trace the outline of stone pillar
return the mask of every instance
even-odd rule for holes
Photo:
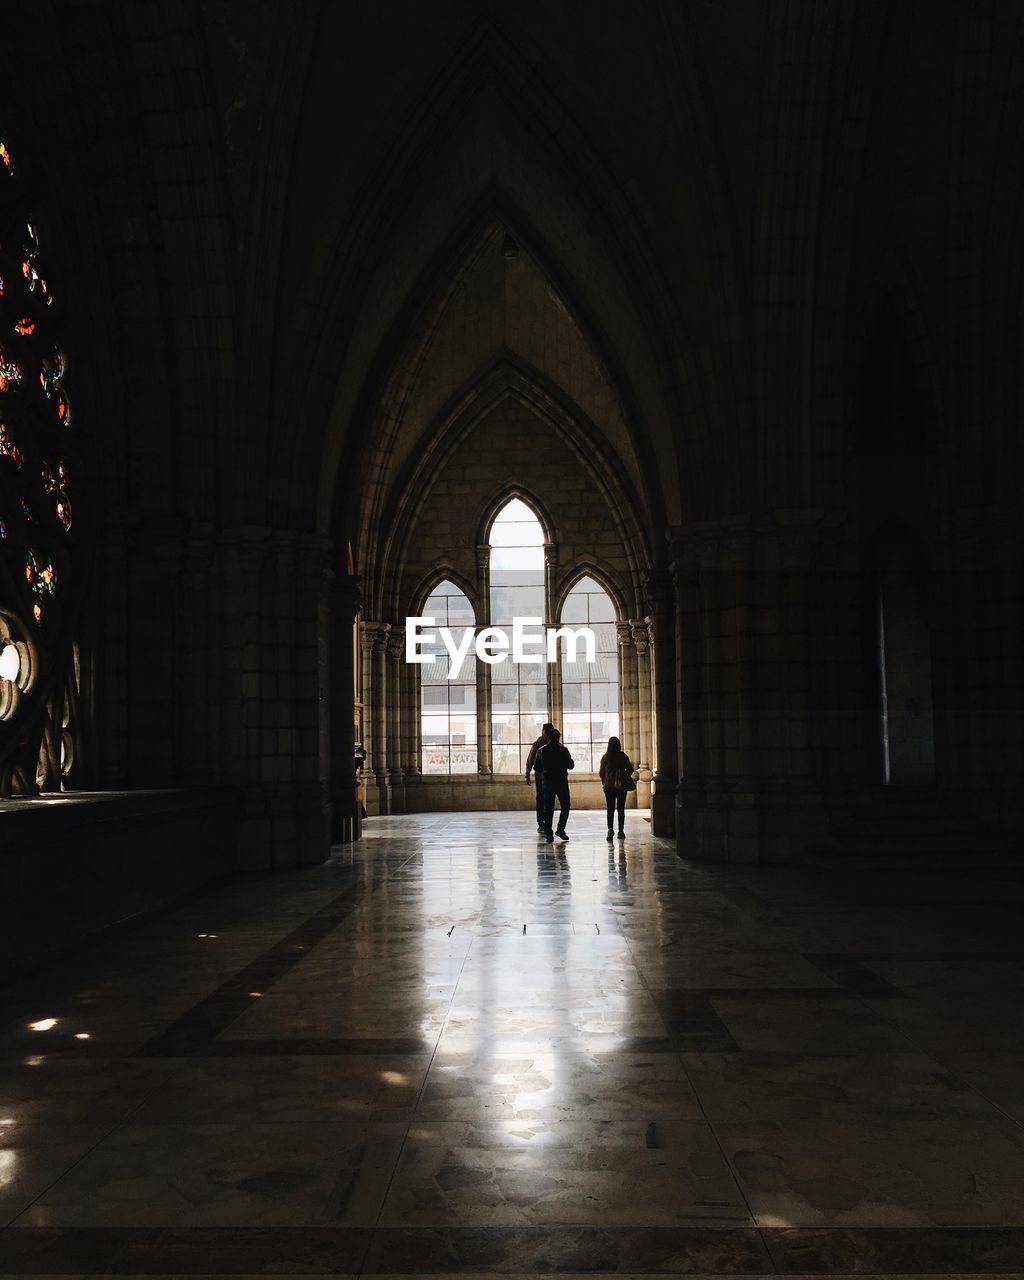
[[[412,778],[420,777],[422,771],[420,743],[420,667],[405,664],[405,676],[403,690],[402,759],[403,774],[407,777]]]
[[[800,510],[779,513],[753,532],[745,520],[715,522],[678,531],[673,541],[677,596],[683,776],[678,790],[677,843],[682,856],[737,862],[786,862],[825,841],[825,812],[811,747],[814,710],[811,697],[812,623],[807,591],[821,512]]]
[[[476,682],[478,739],[478,772],[482,775],[491,775],[493,771],[491,674],[491,665],[477,660],[475,664],[477,676]],[[478,619],[478,629],[490,624],[490,604],[489,581],[490,549],[489,545],[477,545],[477,581],[479,596],[484,614],[483,619]]]
[[[92,655],[91,667],[96,677],[86,686],[89,705],[85,723],[95,725],[95,759],[87,749],[87,773],[103,790],[123,787],[127,783],[130,747],[128,733],[128,665],[125,660],[128,649],[128,624],[130,616],[128,564],[131,544],[129,532],[123,524],[111,524],[103,529],[98,550],[96,570],[96,606],[88,610],[88,629],[84,649]]]
[[[678,774],[676,731],[676,713],[675,652],[676,644],[673,582],[669,574],[650,574],[646,584],[648,606],[651,611],[647,619],[652,672],[652,725],[654,741],[653,770],[651,789],[652,830],[654,834],[671,838],[675,836],[675,815]]]
[[[555,725],[564,732],[563,720],[564,710],[561,661],[553,664],[544,664],[547,694],[547,715],[541,718]],[[544,546],[545,580],[545,607],[544,626],[557,625],[552,587],[557,569],[559,560],[557,543],[547,541]]]
[[[187,666],[179,686],[183,728],[181,778],[186,785],[206,785],[218,772],[222,709],[219,685],[220,674],[213,666],[213,656],[220,653],[219,613],[209,606],[216,597],[214,527],[209,524],[193,524],[186,532],[182,564],[182,600],[180,614],[180,644]]]
[[[388,623],[363,620],[362,639],[364,651],[364,718],[370,729],[369,740],[366,744],[368,759],[363,771],[368,813],[385,814],[389,813],[387,780],[388,773],[386,705],[387,687],[387,660],[386,651],[390,627]]]
[[[638,713],[640,733],[638,757],[636,763],[639,771],[638,788],[638,803],[645,807],[649,804],[650,784],[653,774],[653,734],[652,711],[653,703],[651,659],[648,628],[645,621],[637,619],[630,622],[634,647],[637,657],[638,689]]]
[[[1024,532],[1017,509],[995,508],[990,515],[994,581],[993,658],[989,680],[992,729],[998,724],[998,749],[993,761],[995,818],[1006,830],[1024,830],[1024,666],[1020,658],[1020,638],[1024,633],[1024,594],[1021,590],[1021,576],[1024,563]]]
[[[242,811],[239,827],[239,865],[245,869],[266,869],[274,865],[274,846],[270,807],[261,772],[262,720],[261,677],[266,630],[270,614],[264,607],[261,591],[271,529],[260,526],[241,526],[224,531],[221,541],[222,610],[225,623],[223,656],[224,730],[222,737],[222,777],[237,782],[242,792]]]
[[[332,841],[347,843],[359,838],[361,831],[361,807],[358,800],[354,753],[355,739],[354,719],[355,689],[354,671],[356,655],[354,649],[354,624],[361,601],[358,576],[340,574],[332,577],[330,584],[330,667],[329,671],[330,707],[330,796],[332,807]]]
[[[405,811],[404,780],[402,753],[402,726],[406,678],[404,633],[400,630],[390,633],[387,643],[387,672],[388,768],[389,812],[400,813]]]
[[[139,527],[128,561],[130,609],[126,661],[129,688],[127,778],[133,786],[161,786],[180,780],[182,710],[178,692],[184,677],[182,669],[186,656],[182,647],[180,613],[183,530],[172,524]]]
[[[636,654],[633,643],[631,623],[621,622],[615,624],[619,658],[620,722],[623,748],[638,765],[640,760],[639,693]]]

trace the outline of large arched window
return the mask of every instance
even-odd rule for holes
[[[432,661],[421,667],[421,768],[424,775],[477,773],[478,765],[476,688],[476,665],[471,646],[456,679],[448,680],[452,662],[435,629],[433,646],[423,643],[420,652],[432,655]],[[466,631],[475,628],[475,613],[466,595],[450,581],[445,580],[436,587],[422,609],[423,616],[435,618],[435,628],[448,627],[457,645],[461,643]]]
[[[510,631],[514,617],[533,617],[545,622],[545,569],[543,528],[533,511],[520,499],[511,499],[497,514],[490,530],[490,623]],[[518,665],[509,658],[491,667],[493,770],[496,774],[514,774],[523,771],[530,744],[536,739],[547,716],[546,666],[542,665]]]
[[[73,782],[79,760],[79,664],[74,632],[86,577],[76,571],[82,530],[80,496],[84,467],[65,383],[66,358],[61,342],[61,299],[51,288],[44,244],[37,219],[43,195],[31,164],[24,174],[5,137],[0,136],[0,795],[29,794],[41,789],[54,791]]]
[[[567,661],[563,645],[562,668],[563,735],[579,770],[595,771],[606,748],[608,736],[619,735],[617,652],[614,606],[609,596],[592,577],[583,577],[572,589],[562,607],[560,625],[591,627],[596,637],[596,660],[594,664]]]

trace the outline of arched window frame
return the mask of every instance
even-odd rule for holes
[[[495,684],[511,687],[511,682],[504,679],[505,663],[494,665],[483,663],[481,705],[486,707],[486,722],[489,772],[512,777],[524,770],[527,753],[543,722],[550,718],[553,699],[552,668],[545,663],[534,671],[535,679],[529,679],[529,672],[513,666],[509,660],[508,669],[515,674],[516,731],[518,751],[511,752],[511,743],[502,744],[508,749],[496,757],[495,748]],[[541,622],[547,627],[551,616],[551,586],[549,568],[553,553],[552,527],[541,506],[529,495],[517,489],[505,491],[489,508],[478,553],[478,563],[484,578],[487,624],[507,626],[512,618],[494,617],[494,552],[502,546],[492,542],[495,527],[503,513],[514,503],[520,503],[528,510],[540,533],[540,541],[527,543],[523,547],[537,547],[540,563],[526,572],[540,571]],[[533,723],[528,728],[523,725],[523,715],[531,717]],[[516,612],[516,616],[537,616],[532,607],[527,615]],[[525,591],[538,584],[523,583],[522,587]]]
[[[575,566],[570,576],[563,580],[555,598],[554,625],[587,625],[587,622],[566,620],[563,615],[570,598],[585,580],[592,580],[609,602],[611,616],[606,623],[611,629],[608,646],[603,650],[614,664],[614,679],[606,683],[614,684],[614,734],[621,737],[624,714],[624,676],[618,639],[619,630],[627,615],[617,585],[598,567],[590,563],[582,563]],[[558,715],[563,725],[564,738],[571,751],[573,740],[570,735],[568,717],[572,710],[566,706],[566,683],[564,671],[565,663],[562,654],[553,669],[557,685],[557,699]],[[595,771],[610,732],[602,740],[591,737],[588,741],[588,747],[592,747],[593,758],[580,768],[582,761],[577,759],[577,770],[584,772]],[[588,685],[605,682],[589,680]]]
[[[477,663],[472,652],[466,658],[458,680],[454,682],[432,680],[428,675],[431,667],[417,664],[416,699],[416,742],[417,768],[425,776],[465,776],[479,772],[479,747],[480,737]],[[468,621],[458,624],[471,630],[475,636],[479,629],[479,608],[468,583],[464,582],[457,573],[448,570],[432,574],[431,584],[418,593],[417,616],[431,615],[437,618],[437,627],[452,626],[451,605],[446,606],[445,615],[441,616],[434,601],[441,595],[446,599],[462,599],[468,608]],[[440,718],[441,713],[428,711],[427,691],[433,688],[446,689],[445,709],[448,768],[433,767],[427,754],[439,755],[440,744],[425,743],[426,738],[431,735],[424,732],[426,717]],[[471,724],[462,734],[469,740],[462,744],[453,744],[452,719],[453,714],[452,695],[455,689],[470,691],[465,700],[469,703],[462,720]],[[452,755],[456,745],[464,746],[467,759],[457,760]],[[455,589],[449,592],[442,592],[445,586]],[[447,664],[447,655],[439,661]]]

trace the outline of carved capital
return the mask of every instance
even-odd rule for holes
[[[361,626],[362,641],[364,649],[376,654],[385,652],[389,634],[391,629],[389,624],[385,622],[364,620]]]
[[[617,643],[620,648],[627,649],[632,645],[632,626],[626,622],[618,622],[615,624],[616,630]]]
[[[642,654],[647,651],[649,644],[649,632],[647,624],[645,620],[631,620],[632,639],[638,654]]]

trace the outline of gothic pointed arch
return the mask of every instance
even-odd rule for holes
[[[581,556],[576,558],[572,565],[563,567],[552,589],[552,597],[554,616],[560,618],[562,609],[568,597],[580,582],[585,579],[593,579],[608,596],[612,603],[618,620],[624,621],[629,618],[631,611],[621,586],[612,575],[598,565],[590,558]]]
[[[482,204],[494,205],[494,193],[503,193],[503,211],[530,208],[521,236],[528,244],[553,246],[547,264],[560,264],[565,281],[576,281],[575,311],[593,318],[620,366],[635,429],[647,439],[658,438],[666,456],[678,457],[678,423],[699,421],[700,372],[694,360],[687,369],[690,346],[679,317],[666,314],[672,303],[635,212],[622,206],[621,185],[563,112],[532,68],[521,66],[519,56],[491,33],[461,49],[454,64],[434,81],[443,100],[427,109],[418,102],[401,133],[401,149],[380,172],[382,186],[362,217],[351,220],[328,268],[319,272],[318,296],[309,313],[328,316],[320,337],[295,355],[304,360],[337,369],[337,351],[346,352],[345,366],[331,389],[313,368],[307,383],[321,402],[284,406],[284,417],[314,427],[329,413],[332,419],[321,456],[320,521],[326,526],[336,503],[339,451],[351,431],[364,443],[371,433],[366,408],[376,404],[410,320],[401,307],[421,294],[423,275],[452,276],[451,267],[431,268],[431,260],[451,256],[444,248],[452,226],[470,210],[478,221]],[[672,516],[680,511],[678,464],[651,474],[656,498]],[[485,142],[494,131],[507,138],[517,161],[511,169]],[[393,336],[371,350],[364,348],[362,334],[390,329]],[[683,482],[699,487],[700,460],[688,457]],[[409,140],[435,159],[428,173],[416,161]],[[392,259],[397,243],[416,244],[418,254]],[[554,119],[570,133],[571,146],[546,127]],[[414,236],[402,234],[414,212],[418,226]],[[464,158],[460,167],[448,167],[456,152]],[[599,280],[592,262],[604,263]],[[365,380],[359,371],[377,365]]]
[[[450,583],[464,594],[478,619],[481,614],[480,602],[475,584],[448,561],[439,560],[425,575],[410,597],[410,613],[422,614],[427,600],[439,585]]]
[[[636,596],[653,557],[639,511],[638,498],[599,428],[579,407],[521,363],[501,358],[489,363],[449,399],[410,449],[410,463],[396,478],[381,508],[381,540],[367,544],[369,591],[379,597],[381,612],[401,613],[408,593],[406,565],[421,522],[432,508],[443,514],[449,484],[463,473],[463,459],[482,449],[479,459],[467,465],[485,473],[495,450],[503,450],[506,458],[519,458],[514,476],[481,493],[479,484],[474,484],[472,518],[459,524],[468,547],[486,546],[487,521],[507,497],[519,492],[541,515],[553,556],[593,555],[595,548],[568,537],[555,508],[565,500],[565,487],[558,478],[572,477],[572,488],[584,487],[586,501],[611,557]],[[538,467],[534,439],[543,441],[550,462]],[[365,512],[364,523],[373,529],[373,516]],[[463,571],[470,577],[474,568],[467,561]]]

